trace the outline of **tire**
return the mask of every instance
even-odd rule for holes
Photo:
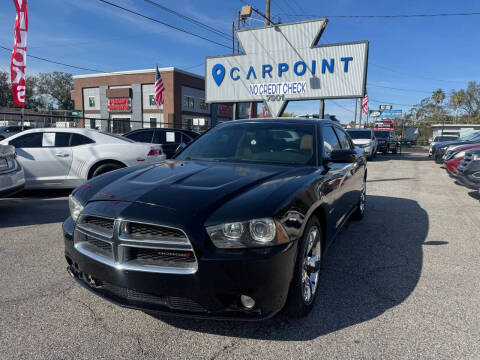
[[[318,292],[318,287],[323,251],[323,239],[321,223],[315,216],[312,216],[307,223],[302,237],[299,241],[297,255],[293,277],[291,282],[288,296],[284,311],[288,316],[296,318],[304,317],[310,313],[314,305]],[[311,242],[313,246],[308,246]],[[307,261],[311,262],[307,265]]]
[[[125,167],[119,163],[113,162],[108,162],[100,165],[95,168],[92,173],[91,178],[104,174],[111,171],[119,169]]]
[[[397,148],[395,148],[392,150],[392,154],[397,154]]]
[[[376,149],[373,155],[374,158],[378,157],[377,156],[377,151]]]
[[[360,198],[355,210],[351,216],[352,220],[359,221],[363,219],[365,213],[366,205],[366,179],[364,178],[361,191]]]

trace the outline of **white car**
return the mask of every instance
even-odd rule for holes
[[[15,148],[12,146],[8,146],[0,145],[0,197],[3,197],[11,195],[20,191],[24,188],[25,183],[24,172],[22,168],[16,160]]]
[[[357,146],[363,149],[369,161],[376,156],[377,152],[377,146],[378,146],[374,131],[369,128],[352,128],[347,130],[347,132],[350,136],[355,146]]]
[[[134,166],[146,163],[155,163],[165,160],[161,145],[137,143],[129,139],[92,129],[60,128],[39,128],[25,131],[0,141],[0,145],[14,145],[17,153],[17,159],[25,171],[26,188],[74,188],[83,184],[86,180],[101,174],[124,167]]]

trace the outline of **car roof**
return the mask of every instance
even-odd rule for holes
[[[290,124],[294,123],[299,124],[309,124],[322,125],[320,126],[327,125],[334,125],[341,126],[339,122],[326,119],[322,119],[298,118],[283,117],[279,118],[262,118],[242,119],[227,121],[217,126],[222,126],[230,124],[249,123],[275,123],[282,124],[280,123]]]
[[[51,127],[49,128],[34,128],[23,131],[22,134],[32,133],[39,132],[66,132],[84,134],[98,133],[98,130],[91,129],[85,128],[57,128]]]
[[[369,131],[373,131],[373,129],[369,128],[349,128],[345,130],[350,131],[365,131],[365,130]]]

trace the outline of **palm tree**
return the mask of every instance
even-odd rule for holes
[[[440,89],[438,89],[432,93],[432,98],[436,106],[435,109],[435,114],[436,120],[438,123],[438,109],[440,104],[444,101],[446,96],[443,90],[439,88]]]
[[[450,98],[449,99],[450,105],[455,111],[455,123],[459,122],[458,121],[458,110],[462,104],[463,104],[465,99],[465,95],[463,90],[458,91],[452,90],[450,94]]]

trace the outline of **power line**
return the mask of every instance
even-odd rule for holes
[[[375,18],[384,18],[382,19],[391,18],[418,18],[441,17],[468,16],[479,16],[480,12],[463,12],[461,13],[448,13],[426,14],[406,14],[384,15],[326,15],[304,14],[282,14],[287,16],[296,17],[309,17],[343,18],[366,18],[370,19]]]
[[[169,8],[157,3],[157,2],[150,0],[143,0],[146,2],[163,10],[182,18],[203,28],[225,38],[229,40],[231,40],[231,35],[220,30],[214,28],[201,22],[190,17],[189,17]]]
[[[373,102],[381,104],[385,104],[401,106],[406,106],[411,107],[409,106],[413,106],[416,104],[403,104],[395,103],[387,101],[377,100],[370,98],[368,99],[372,102]]]
[[[40,57],[33,55],[27,53],[27,57],[33,58],[39,60],[67,67],[76,69],[89,71],[94,72],[106,72],[101,70],[96,69],[92,69],[64,63]],[[7,47],[0,45],[0,48],[7,51],[11,52],[11,49]]]
[[[343,106],[337,103],[336,101],[332,100],[331,100],[335,105],[343,109],[352,113],[354,113],[354,111]]]
[[[159,20],[142,14],[132,10],[126,8],[116,4],[110,2],[106,0],[98,0],[100,1],[111,6],[118,8],[125,11],[144,18],[176,30],[190,35],[201,39],[215,44],[226,48],[231,49],[231,46],[226,45],[221,43],[207,38],[179,27],[175,26]]]
[[[422,76],[417,74],[413,74],[396,70],[382,65],[375,64],[370,62],[369,65],[383,69],[389,71],[399,74],[412,77],[425,79],[426,80],[441,82],[460,83],[464,83],[464,81],[450,80],[442,79],[438,79]]]
[[[419,90],[413,89],[409,89],[392,87],[384,86],[370,83],[366,85],[368,86],[366,87],[370,87],[370,86],[382,88],[396,90],[401,91],[414,92],[427,93],[431,94],[433,92],[431,91]]]

